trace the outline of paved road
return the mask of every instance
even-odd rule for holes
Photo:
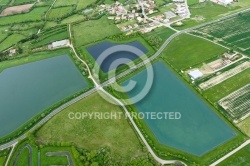
[[[226,159],[240,150],[246,146],[250,144],[250,140],[248,140],[241,145],[232,151],[230,152],[226,155],[221,158],[210,165],[211,166],[216,166],[217,165]]]

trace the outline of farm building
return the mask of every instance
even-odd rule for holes
[[[195,80],[203,76],[203,74],[200,70],[196,69],[191,71],[187,74],[191,77],[192,80]]]
[[[47,47],[50,49],[52,49],[66,46],[70,43],[68,39],[63,40],[54,42],[50,45]]]

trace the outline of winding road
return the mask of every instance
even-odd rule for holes
[[[101,91],[112,99],[120,105],[121,105],[125,112],[129,118],[136,131],[146,146],[148,150],[154,158],[157,161],[162,164],[172,164],[177,161],[175,160],[164,160],[158,157],[151,148],[144,137],[139,129],[131,117],[128,111],[121,101],[116,98],[104,90],[103,87],[108,85],[118,79],[127,75],[141,67],[145,66],[144,65],[149,63],[158,57],[173,39],[179,35],[190,31],[194,29],[202,27],[212,23],[215,23],[234,16],[240,13],[242,13],[250,11],[250,9],[246,9],[246,10],[238,12],[228,16],[209,22],[193,27],[183,30],[179,31],[175,30],[177,32],[176,33],[170,36],[164,43],[157,52],[148,59],[138,64],[133,68],[123,72],[118,75],[114,78],[112,78],[105,82],[99,85],[96,81],[92,75],[91,71],[88,66],[86,62],[81,59],[77,54],[72,44],[68,45],[73,51],[75,55],[80,61],[86,65],[89,74],[89,78],[94,82],[95,88],[92,89],[77,97],[62,105],[56,109],[54,110],[35,125],[28,131],[26,132],[32,132],[38,127],[42,125],[52,118],[54,116],[69,106],[88,96],[92,94],[98,90]],[[25,133],[17,138],[9,142],[2,145],[0,145],[0,150],[7,149],[5,148],[13,147],[17,144],[19,140],[26,138],[26,137]],[[237,153],[236,152],[244,147],[246,143],[231,152]],[[72,38],[71,31],[71,27],[69,24],[69,28],[70,38]],[[221,160],[227,158],[225,157],[230,156],[230,152],[229,154],[221,158]],[[215,162],[215,164],[219,162],[220,162],[220,158],[219,160]],[[249,144],[250,140],[248,140],[247,144]],[[12,153],[10,153],[9,157],[10,157]],[[14,147],[12,150],[13,151]]]

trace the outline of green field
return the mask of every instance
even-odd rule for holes
[[[76,10],[80,10],[84,9],[88,6],[92,4],[96,4],[94,3],[98,1],[96,0],[83,0],[85,1],[79,0],[79,2],[78,2]]]
[[[250,137],[250,117],[247,118],[241,122],[236,125],[246,134]]]
[[[155,29],[152,31],[148,33],[144,34],[145,38],[150,44],[152,46],[156,48],[159,48],[173,33],[174,35],[174,31],[168,28],[164,27],[160,27],[160,28]]]
[[[0,34],[0,44],[1,42],[2,41],[9,35],[5,34]]]
[[[62,0],[57,0],[54,6],[56,7],[65,6],[77,5],[76,10],[79,10],[84,9],[88,6],[96,2],[96,0],[83,0],[85,1],[79,0],[72,0],[68,1]]]
[[[223,54],[226,50],[226,49],[213,43],[203,39],[199,38],[186,34],[181,34],[172,40],[162,53],[161,56],[165,59],[173,66],[177,69],[180,70],[186,69],[190,67],[201,63],[207,60]]]
[[[97,20],[92,20],[88,21],[73,25],[72,30],[73,30],[74,42],[75,46],[77,47],[99,41],[104,39],[106,39],[105,38],[122,32],[115,26],[113,22],[109,21],[106,17],[103,17]]]
[[[1,156],[0,159],[0,166],[4,166],[5,161],[6,157],[5,156]]]
[[[8,4],[10,0],[0,0],[0,6],[3,5],[7,5]]]
[[[160,7],[169,3],[171,3],[171,0],[155,0],[156,5],[159,7]]]
[[[0,25],[6,25],[16,23],[29,22],[40,21],[48,8],[47,6],[45,7],[39,7],[35,8],[28,13],[15,15],[8,16],[2,17],[0,17]]]
[[[66,6],[70,6],[73,5],[78,4],[79,0],[57,0],[55,4],[54,3],[54,7]]]
[[[67,24],[82,20],[86,19],[85,18],[83,15],[82,15],[77,14],[73,15],[62,20],[61,23],[63,24]]]
[[[237,16],[212,24],[196,29],[198,34],[202,35],[203,37],[207,37],[213,40],[214,38],[214,40],[221,39],[220,43],[228,46],[232,48],[238,49],[249,55],[250,55],[250,40],[249,36],[250,34],[249,30],[250,24],[250,12],[245,13],[237,15]]]
[[[199,0],[186,0],[188,1],[188,5],[192,5],[200,3],[199,2]]]
[[[21,166],[28,165],[29,155],[29,150],[26,148],[25,148],[20,155],[20,156],[17,162],[17,166]]]
[[[67,32],[67,28],[66,26],[62,27],[62,26],[59,28],[55,28],[51,30],[45,31],[39,34],[39,36],[38,40],[37,40],[32,43],[32,47],[34,48],[46,45],[51,43],[55,41],[63,40],[64,39],[68,39],[69,37],[68,30]]]
[[[248,0],[240,0],[239,2],[235,2],[231,5],[223,6],[224,5],[219,5],[215,3],[209,1],[202,3],[197,3],[196,4],[197,0],[190,0],[188,3],[190,4],[189,8],[191,13],[191,17],[190,19],[186,19],[182,22],[184,22],[184,26],[178,27],[175,28],[180,29],[184,29],[190,27],[206,22],[214,20],[233,13],[238,12],[250,7],[250,1]]]
[[[102,98],[96,93],[86,98],[67,108],[63,111],[55,116],[40,129],[37,133],[38,137],[45,142],[49,142],[53,141],[60,142],[71,142],[75,143],[78,147],[86,149],[90,151],[93,150],[99,149],[103,147],[109,147],[111,151],[111,156],[116,158],[116,161],[123,160],[129,160],[132,158],[145,154],[142,150],[142,147],[136,135],[126,119],[125,121],[123,113],[121,119],[107,119],[99,120],[95,119],[73,120],[69,119],[68,114],[71,112],[75,113],[78,112],[120,112],[122,113],[121,109],[117,106],[111,104]]]
[[[250,82],[250,69],[248,69],[238,74],[223,82],[203,92],[204,96],[206,96],[212,103],[216,102],[222,98],[233,92],[246,85]]]
[[[54,8],[50,10],[49,17],[48,15],[48,20],[57,20],[70,14],[73,10],[72,6],[68,6],[66,7]]]
[[[250,150],[250,145],[248,145],[242,149],[225,160],[219,164],[217,165],[220,166],[250,166],[250,156],[249,158]]]
[[[14,5],[19,5],[33,3],[37,1],[35,0],[14,0]]]
[[[28,159],[29,154],[29,150],[26,148],[24,148],[20,155],[18,160],[17,161],[17,166],[21,166],[28,165],[29,157]],[[18,153],[20,153],[20,150],[29,142],[25,141],[20,141],[20,142],[16,147],[11,157],[10,158],[8,166],[9,165],[14,165],[14,163],[17,158]],[[37,160],[38,156],[38,148],[37,150],[36,146],[30,144],[30,145],[32,149],[32,163],[30,164],[35,165],[37,165],[38,159]]]
[[[0,51],[2,51],[8,48],[17,43],[21,40],[27,37],[24,36],[19,34],[13,34],[11,35],[4,40],[0,43]]]

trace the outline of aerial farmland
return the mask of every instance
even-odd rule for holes
[[[250,126],[250,6],[249,0],[120,0],[0,0],[0,151],[0,166],[32,166],[62,165],[77,166],[143,165],[150,166],[168,165],[173,166],[212,166],[221,165],[244,166],[249,164]]]

